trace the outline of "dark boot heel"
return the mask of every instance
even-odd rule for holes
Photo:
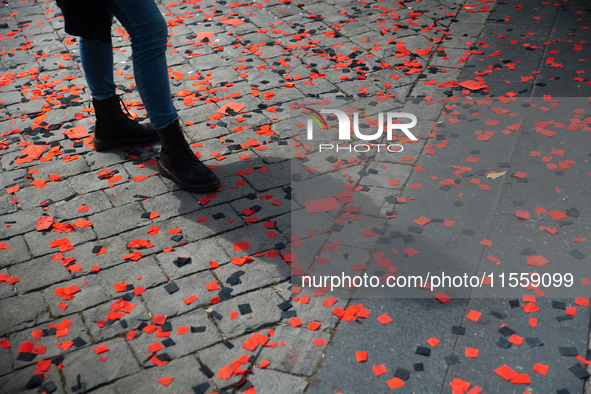
[[[102,152],[103,151],[108,150],[114,147],[112,143],[104,142],[95,139],[93,142],[94,150],[98,152]]]

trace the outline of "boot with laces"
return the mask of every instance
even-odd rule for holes
[[[209,192],[217,190],[220,185],[220,180],[212,171],[195,156],[184,136],[184,134],[177,119],[175,122],[163,129],[157,131],[161,141],[161,147],[160,158],[158,162],[159,173],[163,176],[170,179],[182,189],[192,192],[201,193]]]
[[[93,104],[95,111],[96,121],[94,137],[94,147],[96,151],[102,151],[122,145],[137,145],[159,141],[158,134],[152,125],[144,125],[135,120],[131,119],[129,115],[124,112],[121,106],[123,103],[116,94],[107,99],[101,100],[93,99]]]

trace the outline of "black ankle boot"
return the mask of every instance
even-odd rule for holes
[[[185,138],[182,130],[177,120],[170,125],[163,129],[157,130],[162,144],[158,166],[161,175],[170,179],[183,189],[188,191],[197,193],[215,191],[220,185],[220,181],[216,175],[204,164],[196,157]]]
[[[159,140],[157,132],[152,125],[144,125],[132,119],[122,110],[120,100],[116,94],[105,100],[97,100],[93,98],[93,104],[95,111],[96,120],[94,140],[94,147],[96,151],[101,151],[122,145],[135,145],[155,142]]]

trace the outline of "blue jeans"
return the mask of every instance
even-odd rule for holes
[[[162,129],[174,122],[178,117],[177,113],[172,101],[166,59],[167,25],[154,0],[105,0],[108,4],[109,11],[118,19],[130,36],[132,47],[133,70],[136,84],[139,94],[152,124],[158,129]],[[79,47],[82,66],[93,98],[103,100],[115,95],[116,89],[113,70],[113,50],[112,43],[105,43],[99,40],[92,40],[79,38]]]

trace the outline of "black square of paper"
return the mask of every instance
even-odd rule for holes
[[[239,310],[241,315],[246,315],[252,313],[252,309],[250,305],[251,304],[242,304],[238,305],[238,307]]]
[[[198,369],[209,378],[211,378],[215,375],[213,371],[207,366],[205,365],[200,365],[202,366]]]
[[[204,394],[208,389],[210,385],[208,382],[204,382],[204,383],[194,386],[192,388],[194,394]]]
[[[408,379],[410,375],[410,371],[400,367],[398,367],[394,373],[394,376],[399,378],[403,380],[407,380]]]
[[[135,297],[135,293],[131,292],[127,292],[129,293],[126,293],[121,297],[125,300],[129,302],[130,301]]]
[[[566,310],[566,303],[554,300],[552,302],[552,308],[557,309]]]
[[[192,261],[191,257],[179,257],[172,262],[179,268],[192,263]]]
[[[216,319],[218,320],[222,320],[223,318],[223,316],[219,313],[216,311],[211,311],[210,314],[212,316]]]
[[[173,294],[179,290],[179,289],[178,285],[174,282],[171,282],[164,286],[164,288],[168,293],[169,294]]]
[[[516,332],[507,326],[503,326],[505,327],[502,327],[498,330],[500,334],[506,337],[513,335]]]
[[[170,321],[166,321],[165,323],[160,326],[162,332],[171,332],[172,330],[172,323]]]
[[[415,353],[420,355],[429,356],[430,354],[431,349],[427,348],[428,347],[417,346]]]
[[[35,359],[37,355],[35,353],[29,352],[22,352],[24,353],[19,353],[18,357],[17,355],[17,360],[22,361],[29,362]]]
[[[418,372],[424,371],[424,364],[422,363],[415,363],[413,366],[415,371]]]
[[[578,363],[569,368],[569,369],[577,378],[581,379],[585,379],[589,377],[590,375],[586,370],[581,364]]]
[[[164,339],[166,340],[161,341],[161,344],[165,347],[170,347],[176,345],[176,343],[170,338]]]
[[[281,314],[281,319],[289,319],[295,317],[297,317],[297,312],[294,310],[289,310],[287,311],[283,311]]]
[[[192,333],[198,333],[205,332],[206,330],[206,326],[191,326],[191,328],[190,328]]]
[[[88,343],[85,340],[80,337],[78,337],[73,340],[73,342],[74,346],[79,347],[85,346]]]
[[[496,341],[496,345],[500,346],[501,347],[506,349],[510,347],[511,346],[511,342],[509,342],[506,338],[502,337],[501,337]]]
[[[520,303],[518,299],[513,299],[515,300],[511,300],[510,299],[509,304],[511,308],[515,308],[520,306]]]
[[[229,349],[235,348],[234,347],[234,346],[231,342],[227,341],[222,341],[223,344]]]
[[[221,212],[220,213],[216,213],[212,215],[212,216],[214,220],[218,220],[224,218],[225,218],[225,214]]]
[[[282,311],[286,311],[290,309],[293,305],[288,301],[286,301],[277,305]]]
[[[97,245],[93,247],[92,252],[93,253],[99,253],[101,250],[103,246],[101,245]]]
[[[563,316],[556,316],[555,318],[558,322],[562,322],[567,320],[571,320],[574,318],[571,316],[565,315]]]
[[[452,334],[463,335],[465,335],[466,331],[466,329],[465,327],[457,326],[452,326],[452,331],[451,329]]]
[[[506,314],[495,311],[491,311],[490,314],[490,315],[499,319],[502,320],[508,316]]]
[[[455,355],[449,355],[451,356],[446,356],[445,359],[446,362],[449,366],[461,363],[461,362],[457,356]]]
[[[183,237],[183,235],[181,234],[176,234],[172,236],[171,239],[172,240],[175,242],[179,242]]]
[[[539,338],[535,337],[529,337],[524,339],[526,340],[526,341],[530,347],[544,346],[544,344]]]

